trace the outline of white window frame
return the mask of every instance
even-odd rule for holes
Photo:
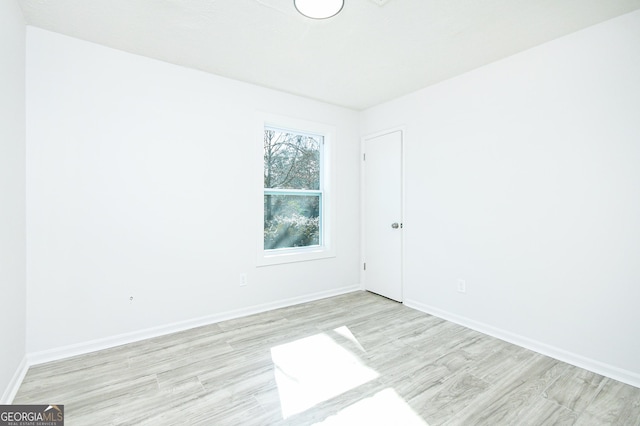
[[[334,175],[334,151],[333,147],[336,132],[334,126],[315,122],[276,115],[259,113],[259,134],[256,130],[258,145],[258,176],[259,194],[256,198],[256,203],[258,214],[257,265],[262,266],[274,265],[294,262],[309,261],[335,257],[335,214],[333,197]],[[306,192],[313,194],[321,193],[320,232],[320,244],[313,246],[264,250],[264,145],[263,141],[265,128],[270,128],[288,131],[299,134],[318,135],[323,136],[323,145],[321,155],[321,180],[320,191],[310,190],[269,190],[269,192],[284,194],[290,193],[299,194]]]

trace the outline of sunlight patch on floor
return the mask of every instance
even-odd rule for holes
[[[295,414],[300,413],[312,407],[377,378],[379,373],[362,363],[358,356],[339,344],[325,333],[319,334],[274,347],[270,350],[275,369],[275,377],[278,388],[283,418],[287,418]],[[345,326],[333,331],[350,340],[357,342],[355,338]]]
[[[342,410],[335,415],[329,417],[322,422],[316,423],[316,425],[331,426],[376,425],[429,426],[418,414],[413,411],[413,410],[393,388],[388,388],[370,397],[361,400]]]

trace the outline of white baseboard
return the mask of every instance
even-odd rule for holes
[[[626,370],[567,351],[499,328],[464,317],[412,300],[405,300],[404,304],[409,307],[463,326],[522,347],[567,363],[636,387],[640,388],[640,374]]]
[[[25,355],[15,372],[12,378],[4,392],[0,400],[0,404],[7,405],[12,404],[13,401],[26,374],[28,370],[28,361]]]
[[[143,340],[220,322],[276,309],[313,301],[348,293],[360,290],[360,284],[306,295],[248,307],[192,319],[165,325],[118,335],[48,350],[27,354],[28,365],[35,365],[93,352]]]

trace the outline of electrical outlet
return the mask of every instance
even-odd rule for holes
[[[458,279],[457,286],[457,291],[461,293],[466,293],[466,281],[462,279]]]
[[[246,286],[247,284],[247,275],[246,273],[242,273],[241,275],[240,273],[240,280],[239,285],[242,286]]]

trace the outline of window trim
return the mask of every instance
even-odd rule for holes
[[[321,123],[264,113],[260,113],[258,121],[259,125],[257,150],[259,186],[260,195],[256,197],[256,205],[259,219],[257,246],[257,266],[264,266],[323,259],[335,257],[335,207],[333,191],[335,179],[334,162],[334,147],[336,131],[334,126]],[[288,193],[293,194],[321,194],[320,234],[320,245],[264,250],[264,145],[263,141],[265,128],[270,128],[288,131],[299,134],[323,136],[323,145],[320,175],[321,183],[320,190],[277,189],[270,189],[269,192],[284,194]]]

